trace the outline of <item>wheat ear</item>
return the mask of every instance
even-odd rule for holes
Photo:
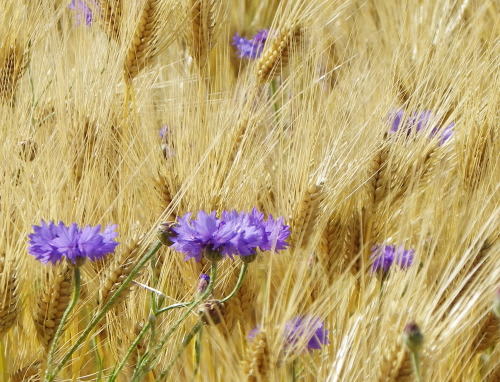
[[[38,337],[43,346],[48,349],[51,343],[64,312],[68,305],[71,297],[72,287],[72,279],[73,273],[71,267],[67,264],[60,264],[52,269],[47,273],[42,292],[38,297],[37,308],[34,319],[35,326]]]
[[[257,63],[257,77],[259,82],[263,83],[271,79],[274,75],[278,73],[280,68],[285,66],[288,62],[290,54],[294,47],[300,43],[300,39],[302,35],[302,29],[298,26],[291,26],[283,29],[265,50]]]
[[[296,209],[292,219],[292,232],[293,232],[291,240],[294,246],[306,247],[312,237],[320,212],[320,206],[324,197],[323,188],[324,186],[322,182],[311,186],[307,189]]]
[[[500,318],[491,310],[483,320],[478,334],[473,342],[473,350],[478,353],[480,353],[494,346],[500,342]]]
[[[344,245],[342,234],[343,234],[343,227],[338,217],[332,216],[329,220],[322,234],[320,242],[320,250],[318,254],[321,264],[327,273],[330,280],[333,275],[334,269],[340,260],[344,260],[342,257]]]
[[[100,13],[102,26],[109,40],[114,40],[119,41],[121,35],[120,31],[120,27],[122,15],[122,6],[123,8],[122,0],[100,0]]]
[[[17,370],[12,374],[10,376],[10,382],[35,382],[40,381],[39,374],[39,370],[42,363],[38,361],[23,367]]]
[[[137,75],[137,74],[149,64],[158,52],[158,39],[160,7],[161,0],[146,0],[143,6],[135,32],[127,52],[124,63],[124,77],[128,85]]]
[[[18,315],[19,300],[18,291],[18,285],[15,269],[8,269],[5,265],[5,254],[0,254],[0,329],[0,338],[13,326]]]
[[[408,382],[413,381],[413,374],[410,354],[401,343],[398,343],[388,352],[381,363],[377,379],[376,380],[380,382]]]
[[[189,7],[188,27],[190,28],[189,32],[187,33],[188,41],[192,54],[196,61],[201,67],[206,61],[207,56],[215,41],[215,30],[217,22],[217,12],[216,5],[221,1],[213,0],[190,0]]]
[[[248,382],[263,382],[269,380],[270,369],[271,365],[270,356],[270,350],[269,345],[265,331],[261,330],[256,336],[251,343],[247,353],[246,358],[243,363],[243,371]]]
[[[124,248],[117,259],[117,263],[110,268],[101,284],[99,296],[99,302],[101,305],[106,303],[110,297],[120,286],[130,273],[135,264],[135,260],[137,260],[137,256],[140,245],[138,241],[134,241]],[[128,293],[125,290],[120,296],[118,302],[123,301]]]
[[[25,49],[16,41],[14,41],[11,46],[7,47],[0,57],[0,101],[12,104],[14,103],[14,97],[18,84],[28,65],[30,49],[29,44]]]

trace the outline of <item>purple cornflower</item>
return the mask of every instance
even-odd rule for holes
[[[374,273],[379,272],[384,274],[388,272],[395,261],[399,265],[401,269],[406,269],[413,264],[414,257],[414,249],[406,250],[401,246],[397,247],[392,245],[386,245],[378,246],[379,245],[372,247],[372,253],[371,257],[373,261],[372,266],[372,270]]]
[[[86,2],[82,0],[72,0],[68,7],[70,9],[71,9],[75,12],[75,16],[76,24],[79,25],[84,22],[88,26],[92,24],[94,17],[92,9],[88,6]],[[96,1],[91,0],[90,3],[95,9],[97,6]]]
[[[404,110],[400,109],[392,113],[389,116],[391,124],[390,133],[395,133],[399,131],[403,131],[409,136],[411,133],[429,129],[430,121],[432,117],[432,112],[428,110],[412,113],[404,122]],[[439,134],[439,145],[442,145],[452,137],[455,124],[456,123],[452,122],[443,129],[441,127],[437,127],[432,128],[429,134],[429,138],[432,138]]]
[[[232,43],[236,48],[240,58],[247,58],[254,59],[259,58],[263,50],[266,40],[268,36],[268,29],[263,29],[258,32],[252,39],[247,39],[240,36],[237,32],[233,37]]]
[[[286,344],[288,349],[298,353],[302,352],[305,350],[317,350],[329,343],[328,336],[328,331],[325,327],[323,322],[319,318],[311,316],[299,316],[292,319],[285,324],[285,332]]]
[[[118,234],[115,230],[117,225],[110,225],[101,233],[101,225],[79,228],[75,222],[68,227],[61,222],[57,225],[53,222],[47,224],[43,219],[40,226],[33,225],[33,232],[29,236],[29,253],[38,260],[44,263],[52,262],[53,264],[65,257],[74,264],[80,259],[84,259],[88,258],[93,261],[99,259],[108,254],[114,251],[118,243],[114,240]]]
[[[262,214],[255,209],[250,213],[231,211],[223,211],[221,218],[217,218],[215,212],[208,214],[203,211],[199,212],[196,219],[192,219],[189,213],[180,218],[178,223],[172,228],[173,234],[171,239],[173,248],[186,254],[186,260],[193,258],[199,262],[203,254],[217,253],[221,256],[229,256],[238,255],[243,257],[255,255],[257,247],[263,250],[274,248],[279,250],[287,247],[286,239],[289,234],[289,227],[283,224],[283,218],[275,220],[271,217],[265,221]]]
[[[260,247],[261,250],[282,250],[287,248],[288,244],[286,241],[290,234],[290,227],[284,224],[284,218],[280,217],[275,220],[271,214],[268,219],[264,221],[264,214],[254,208],[249,215],[251,220],[257,224],[263,225],[266,233],[266,240]]]

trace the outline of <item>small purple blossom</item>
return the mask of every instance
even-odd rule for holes
[[[117,225],[110,225],[101,233],[101,225],[79,228],[75,222],[68,227],[61,222],[57,225],[53,222],[47,224],[43,219],[40,226],[33,225],[33,232],[29,236],[29,253],[38,260],[44,263],[55,263],[59,261],[64,257],[75,264],[79,258],[88,258],[93,261],[99,259],[108,254],[114,251],[118,243],[114,240],[118,234],[115,230]]]
[[[215,212],[208,214],[203,211],[199,212],[196,219],[192,219],[189,213],[180,218],[178,223],[172,229],[174,235],[171,239],[173,243],[172,248],[184,253],[187,260],[191,258],[200,261],[204,251],[216,252],[220,254],[231,258],[235,255],[242,256],[251,256],[256,254],[257,247],[263,250],[280,250],[287,247],[286,239],[289,235],[289,227],[283,224],[283,217],[276,220],[270,216],[268,220],[264,220],[264,215],[255,209],[250,213],[231,211],[223,211],[221,218],[217,218]]]
[[[386,245],[378,246],[379,245],[372,247],[372,253],[371,257],[373,261],[372,264],[372,272],[379,272],[384,274],[388,272],[392,266],[395,261],[399,265],[402,270],[406,269],[412,265],[414,258],[414,249],[406,250],[401,246],[397,247],[392,245]]]
[[[428,130],[432,116],[432,111],[426,110],[412,113],[404,122],[404,110],[400,109],[390,114],[389,118],[391,124],[390,133],[395,133],[401,130],[409,136],[409,135],[415,132],[419,132],[423,130]],[[434,138],[437,134],[439,138],[439,145],[443,145],[452,137],[455,124],[456,123],[452,122],[443,129],[441,127],[437,127],[432,128],[429,134],[429,138]]]
[[[240,58],[247,58],[254,59],[259,58],[263,50],[266,41],[268,36],[268,29],[263,29],[258,32],[252,39],[247,39],[241,36],[237,32],[233,37],[232,45],[236,47]]]
[[[329,343],[328,335],[328,331],[325,327],[323,322],[319,318],[311,316],[299,316],[292,319],[285,324],[285,335],[287,347],[295,352],[299,353],[305,350],[316,350],[321,348]]]
[[[75,16],[76,24],[79,25],[84,22],[88,26],[92,24],[94,16],[92,9],[88,6],[86,2],[82,0],[72,0],[67,7],[75,12]],[[96,9],[97,5],[94,0],[90,0],[91,5]]]

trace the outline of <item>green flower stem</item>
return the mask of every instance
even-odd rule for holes
[[[108,382],[114,382],[125,365],[128,359],[143,337],[146,333],[152,326],[152,320],[148,320],[148,321],[141,330],[127,350],[126,354],[120,363],[116,366],[108,380]],[[166,312],[175,308],[185,307],[192,303],[180,303],[171,305],[164,308],[154,313],[154,317],[156,317],[162,313]]]
[[[155,314],[155,316],[157,316],[162,313],[163,313],[172,309],[184,307],[188,306],[194,303],[194,301],[192,302],[179,303],[168,306],[158,310]]]
[[[235,286],[229,295],[224,298],[218,301],[221,303],[225,303],[226,302],[236,295],[239,290],[241,287],[246,274],[248,268],[248,264],[247,263],[243,263],[243,265],[241,269]]]
[[[47,365],[45,375],[45,380],[49,382],[52,374],[51,371],[55,353],[57,348],[57,344],[64,330],[65,325],[68,318],[71,312],[76,305],[80,294],[81,279],[80,274],[80,270],[79,266],[73,266],[74,282],[74,286],[73,291],[72,298],[69,304],[66,308],[61,319],[60,323],[57,328],[56,332],[50,346],[47,361]]]
[[[182,342],[181,346],[167,367],[160,375],[157,381],[160,382],[165,378],[166,378],[172,368],[177,360],[194,337],[202,329],[203,325],[202,322],[198,322],[185,337]]]
[[[420,365],[419,359],[419,355],[417,351],[410,351],[411,355],[412,365],[415,376],[417,382],[421,382]]]
[[[131,271],[129,275],[111,296],[101,309],[91,320],[87,325],[87,326],[70,349],[63,358],[57,365],[52,373],[48,374],[45,379],[46,382],[52,382],[58,373],[68,361],[72,355],[83,343],[87,337],[94,328],[104,317],[120,296],[122,292],[126,289],[139,272],[144,266],[156,253],[162,246],[161,242],[158,241],[153,244],[149,250],[138,262]]]
[[[211,262],[210,282],[205,291],[199,295],[197,299],[189,305],[187,310],[183,314],[173,325],[167,332],[159,343],[151,351],[147,351],[142,361],[136,367],[132,378],[132,382],[140,380],[141,375],[144,368],[148,368],[151,362],[156,359],[158,354],[169,339],[171,335],[175,332],[180,325],[203,300],[212,293],[217,275],[217,262]]]
[[[194,351],[195,351],[195,366],[193,374],[193,379],[197,374],[199,370],[201,357],[201,349],[202,333],[202,329],[201,327],[196,336]]]

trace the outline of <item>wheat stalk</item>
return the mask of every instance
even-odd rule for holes
[[[474,351],[480,353],[494,346],[500,342],[500,318],[496,316],[494,312],[490,310],[486,316],[482,321],[479,331],[476,337],[473,342],[472,346]]]
[[[14,325],[19,313],[19,307],[18,284],[15,269],[10,269],[6,267],[6,263],[5,254],[0,254],[0,333],[0,338]]]
[[[13,104],[15,95],[19,82],[25,71],[29,63],[30,46],[23,48],[18,41],[14,41],[11,45],[6,47],[4,50],[0,52],[0,100],[6,103]]]
[[[321,212],[320,205],[324,197],[323,187],[324,187],[323,183],[318,183],[311,186],[306,190],[301,200],[297,205],[295,212],[292,219],[292,236],[291,241],[295,247],[296,246],[306,247],[314,233],[314,230],[319,216]]]
[[[410,355],[407,349],[400,343],[398,343],[386,353],[380,366],[378,376],[376,380],[380,382],[408,382],[413,381],[412,373],[413,374]]]
[[[135,264],[140,247],[140,243],[137,239],[124,248],[121,253],[117,258],[116,264],[110,267],[99,289],[99,302],[102,306],[110,297],[120,286],[125,279],[127,278]],[[115,304],[115,308],[119,302],[124,300],[128,293],[125,291],[120,296]],[[128,291],[130,291],[129,287]]]
[[[263,382],[269,380],[271,364],[271,358],[270,349],[266,333],[265,331],[261,330],[255,337],[251,343],[247,353],[246,358],[243,362],[243,371],[248,382]]]
[[[121,25],[122,11],[123,7],[122,0],[100,0],[100,8],[101,24],[105,32],[110,40],[114,40],[119,41],[121,36]]]
[[[206,62],[207,56],[214,44],[217,24],[217,7],[222,2],[219,0],[190,0],[188,7],[188,24],[187,40],[192,54],[199,66],[203,66]]]
[[[72,287],[72,277],[73,273],[71,267],[65,263],[58,265],[47,272],[42,291],[38,296],[37,309],[34,318],[34,323],[38,337],[43,346],[48,350],[64,312],[68,305],[71,297]]]
[[[302,34],[301,26],[293,25],[283,28],[283,29],[265,50],[257,63],[257,77],[259,82],[263,83],[269,80],[280,71],[281,68],[287,65],[290,54],[294,48],[299,45]]]
[[[10,375],[10,382],[33,382],[40,381],[39,374],[39,370],[42,362],[37,361],[21,368],[15,371],[14,373]]]
[[[158,52],[159,48],[158,36],[160,24],[160,8],[161,0],[146,0],[143,6],[136,29],[131,42],[128,48],[124,63],[124,77],[127,83],[134,79],[142,69],[149,65]]]

